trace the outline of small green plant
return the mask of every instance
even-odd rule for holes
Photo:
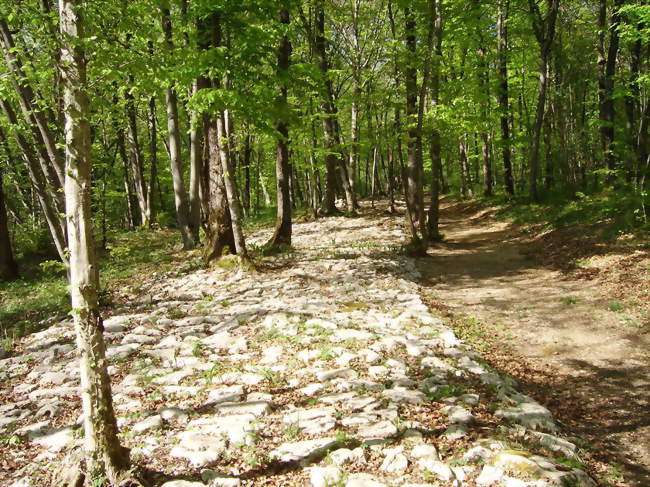
[[[572,305],[577,303],[578,302],[578,298],[573,296],[564,296],[557,299],[561,302],[567,305]]]
[[[627,326],[637,328],[642,328],[642,324],[641,326],[637,321],[630,317],[625,316],[622,320],[624,325]]]
[[[285,436],[290,439],[295,439],[299,434],[301,430],[301,429],[298,422],[294,422],[296,423],[291,423],[287,425],[284,429],[284,436]]]
[[[621,312],[625,309],[624,308],[623,304],[619,301],[615,300],[616,301],[611,301],[608,305],[608,309],[613,312]]]
[[[198,341],[197,342],[196,341],[192,350],[192,355],[195,357],[201,357],[203,354],[205,347],[205,346],[202,342]]]
[[[337,433],[336,437],[336,441],[340,443],[345,443],[347,442],[349,438],[348,437],[346,431],[342,430],[338,430]]]
[[[167,310],[166,314],[167,318],[171,319],[173,320],[182,318],[186,316],[186,314],[184,311],[177,307],[172,307]]]
[[[433,402],[434,401],[438,401],[443,398],[456,397],[467,393],[467,389],[463,386],[451,384],[447,385],[437,386],[426,394],[428,400]]]
[[[224,370],[222,363],[214,363],[211,368],[204,372],[204,377],[207,384],[212,384],[214,377],[222,375]]]
[[[261,368],[260,371],[264,378],[271,386],[277,386],[288,383],[288,381],[285,375],[277,371],[275,371],[269,368]]]

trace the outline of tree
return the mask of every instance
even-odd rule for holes
[[[540,48],[538,92],[536,112],[534,124],[531,151],[529,179],[529,197],[531,201],[539,201],[537,186],[537,180],[539,164],[539,152],[542,128],[544,121],[550,62],[551,49],[555,33],[556,21],[559,9],[559,0],[546,0],[546,14],[543,15],[536,0],[529,0],[530,15],[534,33]]]
[[[113,409],[110,380],[107,370],[102,320],[98,306],[98,272],[92,230],[90,197],[91,183],[89,104],[87,93],[83,3],[79,0],[61,0],[59,4],[60,10],[60,27],[62,35],[61,70],[64,89],[63,95],[65,124],[65,197],[70,258],[70,280],[71,300],[80,362],[81,394],[84,417],[84,444],[86,481],[88,485],[119,485],[129,464],[128,451],[120,445],[117,435],[118,429]]]
[[[18,268],[13,256],[9,231],[7,214],[3,186],[2,172],[0,169],[0,281],[13,280],[18,277]]]
[[[291,245],[292,225],[292,212],[289,181],[291,174],[291,167],[289,161],[289,138],[288,125],[286,119],[288,114],[287,93],[287,82],[291,51],[291,44],[287,32],[284,32],[278,49],[277,64],[277,72],[279,92],[277,101],[278,119],[276,123],[276,129],[278,133],[276,162],[277,214],[275,230],[273,235],[267,245],[269,247],[280,245]],[[285,7],[281,7],[279,16],[282,27],[288,27],[290,22],[289,10]]]
[[[190,224],[189,204],[183,177],[180,128],[179,123],[177,94],[171,82],[167,87],[165,96],[166,102],[169,143],[169,150],[176,211],[183,242],[183,248],[186,250],[194,248],[199,243],[195,240],[196,232],[193,233]],[[165,43],[168,49],[173,49],[172,26],[168,0],[164,0],[160,6],[161,20]]]

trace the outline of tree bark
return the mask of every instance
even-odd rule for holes
[[[150,171],[149,184],[147,196],[147,204],[150,214],[150,220],[149,218],[150,227],[156,220],[157,210],[155,202],[155,196],[158,185],[157,163],[158,159],[157,149],[157,126],[156,103],[155,95],[149,98],[148,124],[149,136],[150,164]]]
[[[499,0],[499,8],[497,26],[497,59],[498,67],[497,71],[498,81],[498,99],[500,110],[501,144],[504,172],[504,186],[508,195],[514,195],[514,183],[513,179],[511,155],[509,94],[508,79],[508,34],[509,0]]]
[[[6,63],[13,75],[11,80],[18,95],[20,105],[25,121],[31,129],[37,144],[42,143],[45,149],[49,163],[44,167],[44,171],[51,184],[58,182],[57,189],[62,189],[64,182],[63,164],[60,153],[56,147],[56,141],[48,126],[45,114],[38,107],[36,96],[32,88],[26,81],[26,76],[19,58],[16,52],[17,50],[10,30],[4,18],[0,17],[0,42],[3,46]]]
[[[441,168],[442,164],[441,155],[441,138],[440,133],[434,119],[434,125],[430,137],[430,155],[432,167],[431,194],[431,200],[428,217],[428,227],[429,235],[432,240],[440,239],[439,224],[439,208],[440,186]],[[443,33],[442,4],[442,0],[435,0],[434,11],[434,50],[432,62],[431,83],[430,89],[431,97],[431,107],[434,113],[438,106],[440,95],[440,66],[442,55],[442,39]]]
[[[137,200],[140,214],[140,225],[148,227],[150,226],[151,213],[149,207],[149,201],[147,197],[147,187],[144,176],[144,168],[141,149],[138,136],[137,117],[134,97],[129,91],[125,94],[126,102],[127,128],[127,138],[129,149],[129,155],[128,159],[130,168],[132,182]],[[129,82],[133,82],[132,77]]]
[[[416,23],[414,14],[410,8],[404,7],[405,23],[405,41],[409,58],[405,72],[405,76],[407,129],[407,159],[405,189],[408,211],[409,227],[417,230],[412,236],[413,243],[420,246],[426,239],[426,235],[423,231],[422,224],[424,213],[421,149],[421,134],[419,130],[418,113],[417,69],[415,65],[416,47]]]
[[[18,267],[14,258],[10,238],[7,212],[5,203],[5,199],[3,185],[2,171],[0,169],[0,281],[6,281],[18,279]]]
[[[544,18],[541,13],[537,4],[537,0],[529,0],[530,13],[534,32],[540,47],[538,90],[538,98],[532,140],[529,177],[529,199],[534,202],[539,200],[537,185],[540,143],[545,113],[546,96],[550,66],[549,61],[559,7],[559,0],[547,0],[547,12]]]
[[[200,116],[193,110],[190,115],[190,172],[189,195],[189,223],[194,242],[199,243],[199,232],[201,224],[201,186],[203,159],[203,131],[204,127]],[[195,94],[205,87],[205,79],[200,77],[194,81],[193,90]]]
[[[348,169],[341,155],[341,144],[337,111],[333,97],[333,90],[329,70],[329,63],[326,49],[324,0],[316,0],[316,33],[314,43],[315,52],[318,58],[318,66],[322,77],[321,98],[322,119],[324,136],[325,156],[327,174],[325,192],[321,208],[321,214],[329,215],[336,212],[335,199],[337,183],[337,172],[338,170],[345,195],[348,212],[354,213],[356,205],[356,199],[350,187]]]
[[[15,139],[25,161],[28,171],[29,177],[46,220],[49,230],[58,253],[59,257],[63,263],[68,264],[67,247],[67,240],[65,226],[65,222],[62,217],[62,211],[58,209],[56,197],[52,194],[53,190],[47,183],[37,156],[28,141],[19,129],[15,133]],[[18,128],[18,120],[11,106],[7,100],[0,99],[0,104],[4,113],[8,120],[11,127]],[[2,142],[6,144],[4,137]]]
[[[207,183],[204,187],[204,206],[207,210],[206,215],[205,229],[206,239],[204,247],[204,260],[209,263],[216,261],[224,254],[235,252],[235,245],[230,214],[223,177],[223,167],[220,159],[219,138],[216,120],[212,120],[207,123],[206,136],[206,141],[208,149],[208,157],[206,161]]]
[[[179,124],[177,95],[171,84],[166,91],[166,102],[170,160],[177,218],[183,242],[183,248],[186,250],[194,248],[197,244],[190,226],[189,204],[183,179],[180,130]],[[170,50],[173,46],[172,39],[172,27],[168,0],[163,0],[161,7],[161,20],[165,41]]]
[[[91,182],[89,103],[86,93],[86,76],[82,4],[81,0],[60,0],[60,26],[63,37],[61,61],[64,92],[65,135],[65,195],[70,257],[70,285],[73,314],[77,338],[77,348],[80,361],[81,394],[84,417],[86,476],[88,484],[109,483],[117,486],[121,481],[129,462],[128,450],[120,445],[117,435],[118,429],[113,409],[110,380],[107,370],[102,320],[98,307],[98,269],[95,257],[92,230],[90,198]]]
[[[287,101],[287,88],[286,83],[290,62],[292,48],[287,32],[282,37],[278,50],[277,61],[277,73],[279,93],[277,103],[280,115],[276,123],[276,129],[279,135],[277,139],[276,162],[277,215],[275,229],[273,234],[266,246],[270,247],[280,245],[291,245],[292,229],[292,210],[290,188],[290,178],[291,174],[289,156],[289,137],[288,124],[286,120],[289,109]],[[289,9],[282,8],[279,15],[282,28],[288,27],[290,23]]]
[[[614,182],[616,176],[614,172],[618,165],[618,159],[615,150],[615,126],[614,81],[619,44],[618,28],[620,23],[619,7],[623,4],[623,0],[614,0],[610,24],[607,27],[606,16],[606,0],[601,0],[599,14],[599,27],[601,31],[601,36],[599,42],[599,50],[598,63],[601,68],[601,75],[599,80],[600,102],[600,134],[605,166],[609,172],[606,179],[610,184]],[[609,29],[609,45],[605,57],[604,34]]]
[[[247,251],[242,227],[243,217],[234,169],[232,162],[226,127],[226,115],[224,111],[220,111],[216,119],[217,126],[218,144],[220,159],[222,167],[222,175],[226,192],[228,206],[230,213],[231,221],[236,253],[240,258],[244,260],[248,259]]]

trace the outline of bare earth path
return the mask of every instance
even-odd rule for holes
[[[446,240],[430,253],[431,258],[420,260],[420,269],[427,285],[436,299],[457,313],[472,316],[484,322],[502,326],[516,352],[538,369],[544,369],[553,382],[553,388],[534,383],[523,385],[527,391],[554,411],[559,419],[567,422],[574,433],[589,440],[596,449],[595,455],[616,466],[612,476],[622,473],[627,479],[619,485],[650,486],[650,337],[625,323],[620,314],[607,308],[610,301],[595,281],[574,280],[538,262],[521,230],[511,223],[494,220],[490,211],[447,199],[442,208],[442,231]]]

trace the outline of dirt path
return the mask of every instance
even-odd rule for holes
[[[530,254],[530,244],[515,225],[493,219],[491,211],[452,200],[445,200],[442,211],[442,231],[446,240],[430,253],[431,257],[420,261],[425,280],[436,298],[457,313],[475,317],[483,322],[500,325],[516,352],[538,369],[544,369],[553,386],[532,382],[526,385],[530,393],[537,391],[537,398],[556,411],[557,416],[568,424],[572,432],[588,440],[595,448],[595,456],[611,465],[610,478],[625,477],[618,485],[647,487],[650,483],[650,337],[625,324],[625,320],[619,310],[609,310],[611,299],[607,299],[595,281],[572,280],[558,271],[546,267]]]

